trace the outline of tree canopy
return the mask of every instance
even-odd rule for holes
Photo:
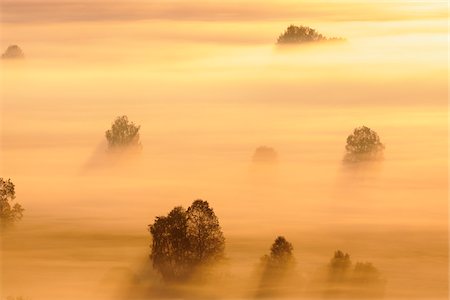
[[[12,203],[15,199],[15,185],[10,179],[6,180],[0,177],[0,224],[1,228],[5,228],[10,226],[22,219],[24,210],[20,204],[16,203],[13,205]]]
[[[132,122],[129,121],[127,116],[123,115],[116,118],[109,131],[108,129],[105,134],[110,149],[116,149],[132,147],[138,148],[140,149],[141,145],[139,136],[139,132],[140,126],[136,125]]]
[[[299,44],[316,42],[335,41],[340,41],[344,39],[340,38],[328,38],[318,32],[314,29],[306,26],[300,26],[290,25],[285,31],[284,33],[279,36],[277,40],[277,44]]]
[[[181,207],[176,207],[166,216],[156,217],[155,222],[149,226],[149,230],[152,236],[152,248],[150,257],[154,268],[159,271],[163,278],[168,281],[180,281],[189,279],[200,267],[210,265],[220,260],[224,256],[225,240],[217,217],[207,201],[199,200],[195,200],[187,210]]]
[[[383,153],[385,146],[381,142],[379,137],[377,133],[366,126],[362,126],[354,129],[353,133],[347,137],[346,152],[345,161],[354,162],[369,160],[376,160],[382,158]]]
[[[10,45],[5,51],[2,55],[2,59],[21,59],[25,57],[25,56],[21,48],[17,45]]]
[[[262,163],[272,163],[277,161],[277,152],[273,148],[265,146],[261,146],[256,149],[252,158],[253,162]]]

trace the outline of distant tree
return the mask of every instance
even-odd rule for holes
[[[127,115],[117,117],[112,125],[111,129],[106,131],[105,135],[110,149],[117,149],[126,148],[130,147],[141,148],[141,145],[139,137],[139,131],[140,127],[129,121]]]
[[[338,280],[339,281],[347,279],[348,272],[350,271],[352,263],[351,262],[349,253],[345,253],[340,250],[336,250],[338,251],[335,251],[334,255],[329,264],[329,271],[330,279],[334,281]]]
[[[261,260],[262,270],[262,274],[257,295],[257,297],[276,297],[283,293],[280,289],[281,283],[286,279],[289,272],[293,271],[295,262],[293,254],[293,247],[291,243],[287,241],[284,237],[278,235],[271,247],[269,255],[263,256]]]
[[[152,225],[148,226],[153,239],[152,244],[152,249],[150,257],[153,263],[153,267],[160,272],[163,278],[168,281],[181,281],[189,279],[199,268],[213,264],[223,258],[225,245],[225,240],[217,217],[207,201],[197,200],[186,210],[181,207],[176,207],[166,216],[157,217]]]
[[[349,135],[347,138],[346,150],[347,152],[344,160],[348,162],[354,162],[372,160],[376,160],[382,158],[383,153],[385,146],[381,142],[379,137],[377,133],[366,126],[362,126],[354,129],[353,134]]]
[[[277,152],[273,148],[265,146],[259,146],[255,151],[253,157],[253,162],[262,163],[272,163],[277,161]]]
[[[377,268],[374,267],[372,263],[368,262],[357,262],[355,265],[353,272],[353,277],[356,282],[363,283],[375,283],[379,281],[380,281],[380,273]]]
[[[15,186],[10,179],[6,180],[0,177],[0,224],[3,229],[12,225],[18,221],[22,219],[24,210],[20,204],[16,203],[13,206],[12,202],[15,198]]]
[[[285,32],[278,37],[277,44],[299,44],[316,42],[335,41],[340,41],[344,39],[340,38],[328,38],[323,35],[319,33],[314,29],[304,26],[300,26],[290,25],[285,31]]]
[[[293,247],[291,243],[287,241],[285,237],[281,236],[278,236],[272,245],[270,250],[270,254],[267,258],[269,264],[278,267],[284,267],[290,265],[293,261]]]
[[[25,57],[25,56],[22,50],[19,46],[15,45],[10,45],[5,51],[2,55],[2,59],[21,59]]]

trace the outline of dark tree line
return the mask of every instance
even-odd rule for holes
[[[277,38],[277,44],[298,44],[311,43],[331,41],[342,41],[342,38],[328,38],[318,32],[314,29],[306,26],[299,26],[291,25]]]

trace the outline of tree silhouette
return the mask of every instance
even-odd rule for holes
[[[6,180],[0,177],[0,227],[3,229],[12,225],[16,222],[22,219],[24,210],[20,204],[16,203],[12,206],[12,202],[15,198],[15,186],[10,179]]]
[[[277,161],[277,153],[273,148],[265,146],[259,146],[255,151],[252,160],[257,163],[272,163]]]
[[[335,41],[342,41],[342,38],[328,38],[321,34],[316,31],[316,30],[306,26],[300,26],[290,25],[285,31],[284,33],[279,36],[277,40],[277,44],[299,44],[316,42]]]
[[[352,162],[367,161],[381,159],[385,148],[376,132],[365,126],[363,126],[354,129],[353,133],[347,137],[347,143],[345,148],[347,152],[343,161]]]
[[[5,51],[2,55],[2,59],[21,59],[25,57],[23,52],[21,48],[17,45],[10,45]]]
[[[368,262],[357,262],[355,265],[354,269],[353,274],[354,281],[359,283],[366,284],[375,283],[380,281],[380,273],[377,268],[374,267],[372,263]]]
[[[262,270],[262,274],[257,295],[259,297],[273,297],[283,292],[280,289],[281,284],[286,278],[289,272],[293,271],[295,262],[293,254],[293,247],[291,243],[287,241],[284,237],[278,235],[271,247],[269,255],[263,256],[261,260]]]
[[[347,275],[350,270],[352,264],[350,259],[350,255],[347,253],[342,252],[341,250],[336,250],[338,251],[335,251],[334,255],[329,264],[329,270],[330,280],[335,281],[340,281],[345,280]]]
[[[197,200],[186,210],[181,207],[176,207],[166,216],[156,217],[154,224],[148,226],[153,239],[152,244],[152,248],[150,257],[154,268],[161,273],[162,277],[167,281],[181,281],[189,279],[197,270],[204,266],[210,265],[220,260],[224,254],[225,240],[217,217],[207,201]]]
[[[141,149],[141,144],[139,138],[139,131],[140,127],[129,121],[127,116],[123,115],[116,118],[116,119],[112,125],[111,129],[106,131],[105,135],[110,149],[120,149],[127,148],[131,147]]]

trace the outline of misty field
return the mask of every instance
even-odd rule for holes
[[[251,1],[220,3],[216,1],[171,2],[43,1],[8,0],[1,3],[0,50],[4,55],[0,62],[0,134],[1,220],[6,225],[5,211],[7,178],[15,185],[15,200],[25,209],[8,215],[11,226],[0,226],[0,300],[86,299],[387,299],[448,299],[448,52],[447,3],[441,1],[413,2],[338,1],[324,2],[300,1]],[[357,129],[376,137],[377,155],[348,159],[352,151],[361,151],[347,139]],[[120,133],[126,127],[128,136]]]

